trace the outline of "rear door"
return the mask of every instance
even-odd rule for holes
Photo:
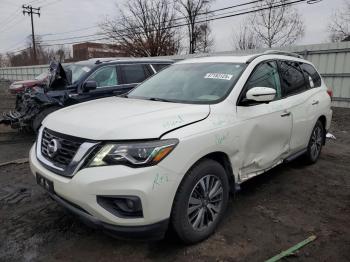
[[[313,108],[316,105],[314,100],[315,90],[309,86],[316,83],[310,83],[310,79],[304,73],[301,67],[302,63],[294,61],[279,61],[278,64],[281,78],[282,96],[286,102],[288,112],[290,112],[293,120],[293,125],[290,144],[291,154],[304,150],[307,146],[313,124],[314,113]]]
[[[244,87],[237,105],[237,116],[240,126],[240,131],[244,135],[240,135],[242,155],[241,171],[240,173],[242,181],[260,173],[280,162],[289,152],[289,145],[292,126],[292,121],[290,115],[285,109],[285,102],[282,98],[280,81],[276,61],[266,61],[257,65]],[[254,87],[267,87],[274,88],[277,94],[275,100],[268,103],[244,102],[245,92]]]
[[[120,92],[123,93],[130,91],[132,89],[152,75],[152,73],[147,65],[143,64],[125,64],[123,65],[118,65],[118,73],[120,76],[122,81],[122,85],[119,89]]]

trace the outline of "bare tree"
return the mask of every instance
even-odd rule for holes
[[[42,55],[44,59],[45,59],[48,61],[54,60],[58,61],[63,62],[67,59],[72,59],[70,50],[67,46],[61,45],[56,48],[48,48],[44,50],[43,51]]]
[[[125,11],[119,8],[119,17],[111,19],[107,18],[104,22],[100,24],[100,28],[114,41],[120,46],[122,52],[128,55],[137,57],[140,56],[156,56],[176,54],[180,47],[180,38],[177,29],[173,27],[175,24],[175,13],[166,0],[130,0],[124,7]]]
[[[292,44],[296,42],[300,38],[304,35],[304,24],[302,19],[297,10],[288,5],[280,5],[286,2],[285,0],[265,0],[256,4],[256,8],[269,8],[257,12],[253,14],[250,18],[250,22],[252,26],[252,30],[256,33],[258,40],[264,45],[270,48],[274,46],[284,46]]]
[[[198,24],[198,21],[201,15],[205,14],[208,10],[208,6],[211,0],[177,0],[177,9],[185,18],[187,25],[189,45],[189,53],[192,54],[198,52],[208,52],[205,50],[209,50],[209,47],[213,45],[213,40],[209,38],[210,36],[210,30],[209,25],[207,21],[204,23]]]
[[[243,50],[251,49],[255,49],[261,47],[261,46],[256,33],[252,31],[247,20],[245,20],[240,26],[239,31],[237,32],[233,32],[233,35],[232,40],[234,49]]]
[[[214,45],[214,41],[211,34],[211,29],[208,23],[203,23],[201,24],[196,26],[196,49],[198,52],[205,53],[209,53],[212,49]]]
[[[347,37],[350,36],[350,2],[344,1],[344,7],[339,10],[338,9],[332,17],[332,21],[328,24],[328,29],[330,33],[330,40],[333,42],[338,42],[343,40]]]
[[[33,55],[33,49],[32,45],[31,36],[28,36],[26,45],[28,46],[20,52],[12,53],[7,53],[6,61],[9,66],[24,66],[38,64],[47,64],[53,59],[63,62],[66,58],[71,58],[70,53],[70,49],[62,45],[56,48],[46,48],[42,46],[41,42],[41,38],[36,36],[36,49],[37,57],[36,64]]]

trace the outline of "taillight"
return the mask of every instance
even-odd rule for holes
[[[333,93],[332,89],[328,88],[327,91],[327,92],[331,99],[333,97]]]

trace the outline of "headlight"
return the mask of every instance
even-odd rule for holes
[[[110,165],[124,165],[141,166],[145,166],[156,165],[163,159],[175,148],[179,141],[176,139],[167,139],[169,140],[164,140],[148,142],[134,143],[111,143],[104,145],[90,161],[87,166],[90,167]]]

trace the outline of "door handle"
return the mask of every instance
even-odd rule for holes
[[[291,115],[291,113],[289,112],[285,112],[287,113],[281,114],[281,117],[286,117]]]
[[[320,103],[319,102],[318,99],[316,102],[315,100],[312,104],[312,105],[316,105]]]

